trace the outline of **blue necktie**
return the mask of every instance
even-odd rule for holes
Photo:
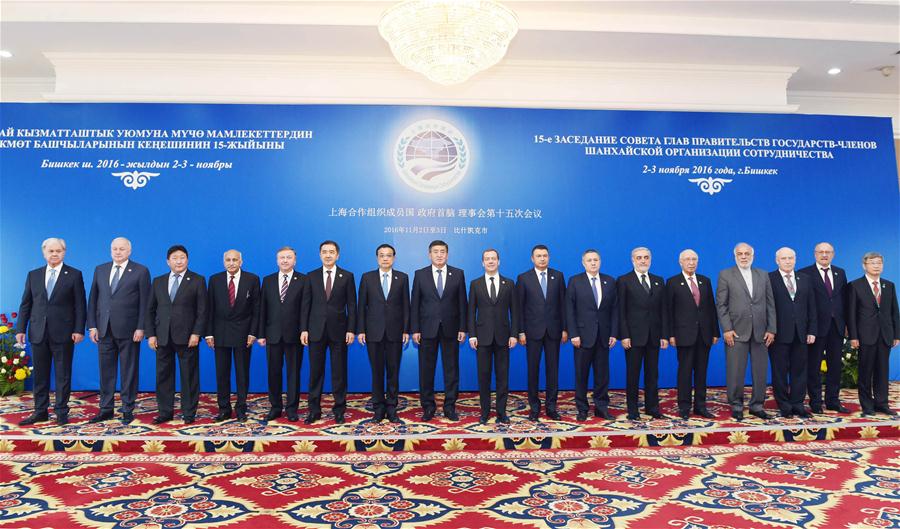
[[[442,270],[437,270],[438,277],[437,278],[437,292],[439,297],[442,297],[444,289],[444,285],[442,277]]]
[[[540,276],[540,284],[543,295],[546,300],[547,295],[547,291],[546,272],[541,272]]]
[[[56,269],[51,269],[49,279],[46,286],[48,300],[50,298],[54,289],[56,282]]]
[[[115,269],[115,273],[113,277],[110,285],[111,293],[114,293],[116,290],[120,280],[120,274],[121,266],[116,264]]]
[[[382,277],[382,289],[385,299],[387,299],[389,290],[388,279],[388,274],[383,272]]]
[[[595,305],[595,306],[599,307],[599,293],[597,289],[597,285],[596,283],[597,277],[593,277],[591,278],[592,284],[592,288],[594,297]]]
[[[176,274],[174,278],[174,281],[169,293],[170,299],[170,301],[174,302],[178,288],[179,288],[179,283],[180,275]]]

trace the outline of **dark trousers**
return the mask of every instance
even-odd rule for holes
[[[805,338],[797,336],[792,343],[773,343],[769,348],[769,353],[772,370],[772,381],[774,397],[781,412],[788,414],[793,413],[799,413],[804,411],[803,402],[806,392],[807,378],[808,349]]]
[[[403,344],[399,341],[381,340],[383,341],[367,341],[366,345],[372,372],[372,400],[373,410],[376,416],[392,415],[396,413],[399,390],[399,371]],[[385,378],[387,379],[386,392],[385,391]]]
[[[593,394],[593,402],[596,409],[607,411],[609,402],[608,388],[609,384],[609,348],[599,340],[590,348],[574,348],[575,376],[575,401],[578,412],[586,414],[589,408],[587,400],[587,387],[590,373],[593,372],[594,379]]]
[[[704,343],[699,335],[692,346],[676,346],[678,361],[677,386],[677,397],[679,412],[690,412],[692,405],[692,391],[693,393],[693,409],[698,412],[706,410],[707,378],[707,373],[710,345]]]
[[[231,387],[231,370],[233,357],[236,386],[236,398],[235,411],[239,417],[247,414],[247,396],[249,384],[250,348],[245,345],[236,347],[215,347],[216,380],[217,392],[217,403],[219,411],[230,414],[232,410],[230,399]]]
[[[539,395],[540,366],[542,350],[545,354],[546,382],[546,397],[545,406],[547,412],[555,411],[557,407],[560,340],[550,338],[546,333],[541,339],[528,338],[526,343],[528,392],[528,398],[530,410],[535,413],[539,413],[541,406]]]
[[[55,343],[45,339],[38,343],[32,343],[32,350],[34,385],[34,407],[35,413],[47,413],[49,405],[49,394],[51,363],[55,369],[55,398],[54,411],[58,417],[68,417],[69,409],[68,403],[71,391],[71,375],[74,344],[71,340],[63,343]]]
[[[278,343],[279,344],[266,343],[268,375],[268,394],[271,410],[280,412],[284,409],[289,413],[298,411],[299,398],[300,374],[302,364],[302,346],[298,344]],[[283,367],[286,367],[286,401],[283,405],[282,396],[282,389]]]
[[[321,341],[313,341],[309,342],[310,370],[309,397],[309,414],[321,414],[321,397],[323,389],[326,349],[330,350],[331,366],[331,381],[334,404],[332,410],[335,415],[340,415],[344,413],[346,408],[347,368],[347,346],[345,341],[339,340],[332,341],[327,338],[327,330]]]
[[[859,360],[859,371],[858,390],[860,405],[863,412],[870,413],[876,410],[885,410],[889,409],[888,398],[888,387],[890,347],[880,339],[873,345],[860,344],[858,356]]]
[[[838,330],[836,324],[832,321],[826,336],[818,336],[813,344],[808,345],[807,388],[810,398],[810,407],[822,407],[822,387],[821,362],[825,360],[827,368],[825,376],[825,395],[824,402],[827,407],[836,408],[840,405],[839,395],[840,391],[841,375],[843,368],[843,330]]]
[[[443,337],[444,331],[441,324],[436,338],[422,338],[419,347],[419,370],[420,402],[424,411],[435,410],[434,382],[439,346],[441,357],[445,395],[443,407],[444,412],[455,411],[455,407],[458,396],[459,364],[459,344],[455,331],[452,337]]]
[[[139,373],[140,342],[133,342],[133,335],[121,338],[115,338],[109,330],[98,342],[100,385],[100,412],[104,414],[113,413],[114,399],[118,374],[121,373],[121,391],[122,411],[126,413],[133,413],[138,389]]]
[[[183,419],[194,419],[199,403],[199,358],[198,347],[189,347],[185,345],[173,344],[170,338],[168,345],[157,347],[156,371],[157,399],[159,416],[164,417],[170,417],[174,416],[175,369],[176,357],[178,362],[181,385],[181,411]]]
[[[479,400],[482,417],[486,417],[490,414],[491,404],[491,390],[492,368],[496,375],[496,410],[499,417],[506,416],[507,412],[509,364],[509,351],[508,344],[499,344],[483,345],[479,344],[476,350],[477,357],[479,392]]]
[[[644,379],[644,385],[645,413],[650,414],[659,413],[658,376],[659,341],[656,339],[656,346],[633,346],[625,351],[626,361],[626,401],[628,413],[638,414],[639,387],[640,375],[643,365]]]

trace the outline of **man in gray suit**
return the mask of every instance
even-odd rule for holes
[[[750,414],[763,419],[771,418],[763,409],[766,392],[766,380],[768,365],[767,348],[774,341],[776,326],[776,317],[774,297],[768,274],[761,269],[751,267],[754,255],[754,249],[747,243],[738,243],[734,249],[736,266],[720,271],[716,293],[716,302],[719,319],[726,344],[726,380],[728,401],[732,408],[732,417],[739,421],[743,420],[743,393],[748,355],[750,356],[752,379],[752,395],[749,404]]]

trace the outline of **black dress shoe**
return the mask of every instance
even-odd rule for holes
[[[860,413],[861,417],[871,417],[875,415],[876,414],[872,411],[868,411],[864,410]]]
[[[267,421],[271,421],[281,417],[282,413],[282,409],[271,409],[267,414],[265,417],[266,422]]]
[[[124,412],[121,421],[123,425],[127,425],[131,424],[134,420],[134,417],[133,412]]]
[[[310,413],[305,417],[304,422],[307,425],[315,423],[317,420],[321,419],[321,414],[319,413]]]
[[[824,412],[822,406],[811,406],[810,409],[812,413],[817,414],[823,414]]]
[[[56,419],[56,423],[58,426],[62,426],[68,424],[69,420],[67,415],[61,415],[63,416],[58,415]]]
[[[373,419],[372,419],[374,423],[379,423],[385,419],[386,415],[383,413],[379,413],[374,415]]]
[[[751,409],[750,414],[763,420],[769,420],[772,418],[768,413],[763,410],[758,410],[754,411],[752,410]]]
[[[539,422],[539,412],[537,411],[531,411],[530,410],[528,419],[533,422]]]
[[[640,420],[640,415],[637,413],[628,413],[626,416],[627,419],[632,421],[636,421]]]
[[[606,410],[600,409],[596,409],[595,407],[594,416],[597,417],[602,418],[606,420],[613,420],[613,418],[611,414]]]
[[[889,408],[876,408],[876,412],[882,413],[889,416],[897,416],[898,412]]]
[[[689,420],[690,416],[690,414],[688,411],[684,410],[680,410],[679,413],[679,417],[684,420]]]
[[[298,413],[295,411],[288,411],[286,415],[288,421],[292,422],[296,422],[299,420]]]
[[[788,419],[793,417],[793,413],[789,411],[779,411],[779,416],[783,418],[787,418]],[[750,413],[756,415],[754,414],[756,413],[752,412]]]
[[[217,415],[214,420],[214,422],[219,423],[217,422],[222,422],[231,418],[232,414],[230,411],[226,412],[224,411],[220,411]]]
[[[827,406],[826,409],[840,413],[844,414],[849,413],[852,411],[839,403],[837,406]]]
[[[561,420],[561,417],[559,413],[555,410],[548,410],[546,414],[549,419],[557,421]]]
[[[734,420],[739,421],[743,421],[744,419],[744,415],[742,411],[733,411],[731,415]]]
[[[431,409],[427,409],[429,410],[424,410],[421,419],[423,422],[427,422],[434,418],[435,412],[435,410]]]
[[[47,413],[34,413],[22,420],[17,424],[20,426],[26,426],[41,422],[45,422],[49,421],[49,417]]]
[[[481,416],[479,420],[479,424],[483,425],[487,425],[488,421],[489,418],[486,416]]]
[[[497,419],[497,423],[506,424],[510,424],[510,420],[508,416],[506,415],[498,415]]]
[[[585,422],[587,419],[587,412],[578,411],[576,419],[579,422]]]
[[[714,415],[706,409],[702,409],[695,412],[698,415],[707,419],[715,419],[715,415]]]
[[[401,424],[404,422],[395,414],[388,414],[387,418],[390,423],[397,424]]]
[[[338,413],[334,414],[334,422],[337,424],[344,424],[345,422],[345,418],[343,413]]]
[[[99,413],[94,416],[88,420],[88,424],[94,424],[102,422],[109,420],[113,418],[113,413]]]
[[[185,417],[183,418],[183,422],[185,425],[189,425],[194,423],[195,421],[195,417]]]
[[[796,416],[803,419],[807,419],[812,418],[812,415],[804,409],[804,410],[795,413]]]
[[[669,418],[659,412],[656,412],[648,414],[654,419],[657,420],[665,420]]]
[[[459,421],[459,417],[456,411],[454,410],[449,410],[444,413],[445,419],[449,420],[450,421],[457,422]]]
[[[238,422],[243,423],[247,422],[247,415],[245,414],[237,414],[236,418]]]
[[[152,420],[152,424],[157,425],[163,424],[169,422],[173,420],[173,416],[157,416]]]

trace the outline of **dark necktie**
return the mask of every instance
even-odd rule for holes
[[[170,301],[174,302],[179,286],[181,274],[176,274],[169,294],[170,298]]]
[[[283,274],[283,280],[280,291],[280,300],[283,304],[288,289],[289,283],[287,274]]]
[[[490,298],[492,302],[496,302],[497,296],[496,288],[495,279],[494,277],[490,277]]]
[[[540,284],[543,295],[546,300],[547,294],[547,289],[546,272],[541,272]]]
[[[822,268],[824,275],[824,282],[826,291],[829,297],[831,297],[833,292],[833,285],[828,273],[830,267]]]
[[[597,289],[597,285],[596,283],[597,277],[592,277],[591,280],[592,284],[592,288],[595,304],[595,306],[599,307],[600,302],[599,293]]]
[[[229,305],[233,308],[235,304],[236,296],[236,292],[234,282],[234,275],[230,275],[230,278],[228,286]]]
[[[689,276],[689,283],[690,289],[695,303],[699,308],[700,302],[700,293],[697,285],[695,281],[694,276]]]
[[[651,289],[647,281],[646,276],[645,274],[641,274],[641,284],[647,294],[649,294]]]
[[[120,276],[121,266],[116,264],[115,269],[115,273],[113,277],[110,285],[111,293],[115,293],[120,280]]]
[[[437,276],[437,282],[436,286],[438,297],[442,298],[443,293],[444,289],[444,285],[442,275],[442,270],[438,269],[440,270],[436,270]]]
[[[328,270],[330,271],[326,271],[327,275],[325,289],[326,300],[330,300],[332,292],[332,271]]]

